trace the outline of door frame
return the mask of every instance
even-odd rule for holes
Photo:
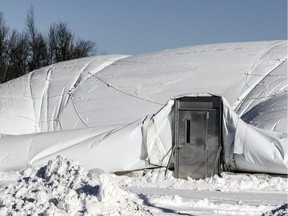
[[[223,119],[222,102],[221,97],[215,96],[204,96],[202,97],[184,97],[175,99],[174,110],[174,128],[172,133],[174,138],[172,143],[173,149],[172,155],[174,159],[174,176],[179,179],[179,148],[181,147],[179,143],[179,120],[180,122],[179,116],[181,111],[206,111],[208,112],[212,110],[219,110],[219,118],[218,143],[218,151],[216,158],[218,161],[216,172],[219,176],[222,170],[222,151],[223,141],[222,137],[223,131],[222,121]],[[206,131],[208,126],[208,120],[206,120]],[[207,131],[206,136],[209,135]],[[206,164],[205,167],[206,170]],[[206,140],[207,142],[207,137]]]

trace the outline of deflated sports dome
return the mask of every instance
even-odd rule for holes
[[[36,70],[24,76],[0,85],[0,170],[5,171],[43,164],[56,155],[60,154],[78,160],[89,169],[100,168],[110,171],[132,170],[156,165],[167,166],[173,154],[175,135],[173,131],[175,99],[183,97],[204,97],[215,96],[220,97],[223,104],[221,150],[224,163],[233,170],[281,173],[286,173],[287,165],[287,41],[266,41],[264,42],[252,42],[204,45],[180,48],[133,56],[121,55],[109,55],[92,57],[62,62]]]

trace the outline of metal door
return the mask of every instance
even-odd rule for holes
[[[215,174],[215,170],[218,165],[217,155],[219,154],[219,110],[188,110],[184,111],[179,111],[178,134],[177,157],[178,161],[176,169],[177,174],[179,178],[186,178],[189,176],[196,179],[205,178]]]

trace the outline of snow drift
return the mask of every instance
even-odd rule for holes
[[[88,169],[100,168],[109,171],[133,170],[146,167],[167,165],[173,139],[171,134],[173,105],[173,99],[181,96],[218,95],[223,99],[224,109],[224,160],[226,167],[236,170],[279,173],[286,174],[288,165],[287,136],[287,41],[260,42],[220,44],[187,47],[134,56],[114,55],[92,57],[59,63],[32,72],[22,77],[0,85],[0,171],[6,171],[45,164],[48,160],[60,154],[69,158],[76,159]]]
[[[38,169],[33,169],[29,168],[25,170],[21,171],[18,182],[8,186],[0,191],[0,215],[7,215],[76,215],[117,215],[121,214],[138,215],[152,215],[142,204],[142,201],[135,195],[125,191],[112,181],[112,177],[102,171],[98,170],[98,175],[90,173],[81,167],[77,161],[68,160],[58,156],[56,159],[50,161],[44,166]]]

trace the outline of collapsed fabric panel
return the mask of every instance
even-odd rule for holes
[[[224,44],[188,47],[128,57],[120,59],[86,80],[84,84],[79,86],[74,90],[72,95],[59,119],[64,128],[72,128],[93,127],[103,125],[114,125],[125,124],[147,115],[151,115],[155,113],[172,97],[176,95],[192,93],[196,94],[208,92],[226,97],[234,107],[243,100],[252,88],[257,85],[261,79],[280,65],[285,57],[283,50],[285,43],[280,41],[274,42],[240,43]],[[257,72],[257,76],[252,75]]]
[[[173,108],[174,104],[174,100],[172,99],[167,102],[167,103],[162,109],[153,116],[152,116],[146,120],[143,128],[144,132],[144,142],[147,150],[148,160],[150,164],[157,166],[167,166],[172,151],[173,135],[172,131],[174,126],[174,110]]]
[[[236,131],[235,144],[233,145],[237,146],[237,150],[235,149],[234,155],[236,167],[236,170],[240,171],[253,172],[275,173],[278,174],[288,174],[288,159],[287,138],[287,134],[281,133],[271,132],[248,125],[241,121],[238,125]]]
[[[258,77],[261,79],[255,87],[251,89],[251,90],[247,95],[235,109],[235,110],[240,116],[247,115],[247,111],[248,112],[254,107],[272,97],[276,96],[276,95],[285,93],[288,89],[287,68],[287,57],[286,55],[286,59],[280,63],[277,67],[272,70],[268,74],[264,75],[255,71],[255,73],[250,73],[246,75],[249,77]],[[280,62],[279,58],[276,60]]]
[[[255,106],[242,116],[242,118],[245,122],[258,128],[264,129],[269,131],[273,131],[281,133],[287,133],[287,93],[280,93],[276,95],[265,100],[264,100]]]
[[[31,91],[29,83],[29,76],[27,75],[19,78],[6,83],[0,85],[0,134],[12,134],[16,135],[26,133],[30,133],[35,131],[35,118],[33,108],[33,101],[31,97]]]
[[[84,158],[81,154],[85,155],[84,164],[93,168],[108,151],[114,152],[122,150],[134,156],[127,156],[129,162],[118,165],[118,156],[112,166],[107,158],[103,167],[108,170],[124,170],[145,167],[146,158],[151,164],[166,165],[171,151],[173,119],[171,115],[173,107],[171,100],[164,106],[168,100],[176,95],[200,95],[205,91],[227,98],[224,108],[224,157],[226,164],[234,169],[239,168],[245,170],[250,166],[251,171],[260,170],[271,172],[271,167],[280,166],[280,172],[287,164],[286,159],[287,150],[283,149],[284,154],[274,154],[274,161],[269,154],[260,154],[262,145],[276,153],[279,145],[273,145],[276,141],[283,144],[287,135],[287,72],[287,41],[281,41],[221,44],[188,47],[135,56],[101,56],[74,60],[60,63],[34,71],[22,77],[0,85],[0,153],[3,170],[8,170],[29,164],[37,165],[59,153],[69,156]],[[11,137],[4,134],[16,135],[63,130],[60,132]],[[145,119],[143,127],[139,122],[133,126],[133,122],[146,116],[152,117]],[[125,149],[131,147],[130,134],[135,143],[133,152]],[[274,131],[283,138],[275,139],[268,131]],[[252,128],[249,124],[265,129],[261,132]],[[242,132],[243,128],[249,132],[247,136]],[[104,140],[100,137],[105,134],[105,129],[107,133]],[[99,127],[103,133],[98,135]],[[118,138],[121,144],[116,145]],[[69,132],[68,129],[78,129]],[[83,131],[79,128],[88,128]],[[100,158],[94,157],[100,154]],[[236,113],[232,110],[236,108]]]
[[[267,129],[260,129],[244,122],[234,110],[226,99],[222,97],[223,107],[223,152],[222,157],[224,164],[224,170],[254,172],[261,172],[283,174],[287,174],[288,164],[287,133],[277,132]],[[146,145],[148,160],[153,166],[167,166],[173,150],[173,136],[172,131],[174,127],[174,99],[171,99],[157,114],[146,120],[143,129],[145,132],[144,142]]]
[[[59,130],[72,129],[72,127],[63,128],[59,118],[66,107],[74,90],[92,76],[101,70],[119,59],[127,57],[123,55],[112,55],[108,56],[103,56],[91,57],[63,62],[36,70],[21,77],[0,85],[0,134],[7,134],[16,135],[40,132],[53,131]],[[79,120],[77,110],[73,109],[72,116],[75,116],[75,119]],[[75,124],[75,122],[70,119],[66,124]],[[86,88],[90,88],[88,85]]]
[[[153,166],[167,166],[172,150],[172,144],[173,136],[172,132],[174,123],[174,100],[172,99],[160,110],[154,115],[138,121],[118,127],[104,127],[72,130],[17,136],[8,136],[0,138],[0,171],[7,171],[24,168],[28,166],[40,166],[46,163],[50,159],[54,158],[58,155],[73,159],[77,159],[87,169],[92,169],[99,168],[108,171],[124,171],[147,168]],[[244,122],[233,110],[225,98],[222,98],[223,104],[223,143],[225,168],[242,171],[275,173],[286,174],[288,168],[287,133],[278,133],[256,128]]]
[[[110,85],[120,90],[135,96],[159,103],[164,104],[173,96],[184,94],[210,93],[220,95],[225,97],[233,107],[237,106],[241,101],[261,79],[273,70],[287,58],[286,47],[286,42],[280,41],[237,43],[204,45],[174,49],[140,55],[132,56],[121,60],[106,68],[97,75]],[[252,76],[257,73],[260,76]]]
[[[288,166],[287,135],[287,133],[275,132],[270,130],[258,128],[244,122],[236,112],[231,107],[225,98],[222,98],[223,102],[223,140],[225,169],[251,172],[261,172],[283,174],[287,174]],[[286,117],[287,119],[287,112]]]
[[[282,63],[287,58],[286,41],[271,41],[267,42],[234,43],[224,44],[204,45],[174,49],[134,56],[99,56],[58,63],[35,71],[23,77],[4,84],[0,85],[0,134],[20,134],[110,125],[117,125],[126,124],[148,115],[154,114],[172,97],[176,95],[207,92],[224,96],[234,108],[238,106],[261,81],[265,77],[278,68],[286,68]],[[250,98],[252,102],[263,95],[257,95]],[[263,90],[263,94],[269,93],[269,88]],[[278,78],[273,75],[269,77],[274,80]]]
[[[67,129],[88,127],[109,126],[115,126],[130,123],[151,113],[157,112],[162,106],[162,105],[152,103],[127,94],[117,90],[100,80],[95,75],[86,80],[84,84],[79,86],[72,94],[65,108],[61,114],[59,119],[63,128],[67,128]],[[75,110],[77,111],[77,115],[75,115]]]
[[[37,167],[41,166],[51,159],[59,155],[69,158],[78,160],[85,168],[90,170],[98,168],[108,171],[119,171],[132,170],[145,167],[145,160],[147,156],[142,148],[142,121],[140,120],[130,124],[116,128],[95,128],[72,130],[17,136],[8,136],[0,139],[0,171],[6,171],[22,169],[30,166]]]

